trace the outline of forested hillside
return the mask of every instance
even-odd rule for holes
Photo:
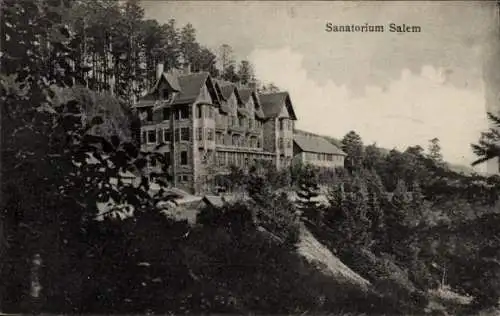
[[[229,81],[247,83],[254,79],[252,66],[248,60],[236,61],[230,45],[222,44],[219,50],[215,52],[202,45],[196,37],[196,29],[190,24],[180,25],[172,18],[167,24],[160,24],[155,20],[147,20],[138,0],[119,1],[111,0],[82,1],[73,0],[62,16],[62,22],[69,25],[75,45],[75,60],[78,77],[84,79],[90,89],[96,91],[112,90],[116,95],[129,101],[140,96],[144,91],[151,87],[155,78],[156,64],[163,62],[165,71],[175,68],[181,68],[189,64],[192,72],[206,71],[215,77],[219,77]],[[43,38],[41,44],[41,57],[52,58],[48,44],[56,34],[47,33]]]

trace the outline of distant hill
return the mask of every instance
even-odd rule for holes
[[[467,175],[471,175],[477,173],[473,168],[465,165],[447,163],[447,164],[451,171],[462,174]],[[322,135],[317,134],[297,129],[298,130],[295,130],[297,134],[305,135],[309,135],[322,137],[329,141],[331,143],[340,148],[342,147],[342,145],[341,140],[338,139],[333,137]],[[382,152],[387,155],[392,150],[385,148],[381,148],[379,147]]]

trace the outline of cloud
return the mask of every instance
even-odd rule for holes
[[[478,140],[481,131],[487,129],[484,95],[482,89],[459,89],[449,84],[447,78],[450,73],[450,69],[437,69],[431,66],[424,66],[418,75],[407,69],[402,69],[400,78],[392,81],[386,86],[366,86],[364,96],[354,95],[345,84],[339,84],[332,81],[318,82],[311,79],[303,65],[303,56],[289,48],[281,49],[255,49],[250,56],[250,60],[254,64],[257,77],[264,82],[271,82],[290,92],[298,118],[297,127],[313,132],[340,138],[350,130],[354,130],[360,134],[366,144],[375,142],[379,145],[388,148],[404,149],[408,146],[417,145],[427,148],[428,140],[437,137],[441,140],[443,154],[446,160],[453,163],[470,164],[475,158],[470,148],[470,144]],[[336,69],[327,69],[333,73]]]

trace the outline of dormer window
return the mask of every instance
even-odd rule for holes
[[[166,89],[161,89],[160,92],[160,100],[166,101],[169,100],[170,96],[170,94],[168,90]]]
[[[141,113],[142,119],[148,122],[152,122],[153,120],[153,111],[152,107],[146,107],[142,109],[140,113]]]

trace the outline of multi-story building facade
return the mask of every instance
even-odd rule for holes
[[[188,191],[196,193],[211,190],[210,178],[215,174],[227,171],[230,165],[247,166],[257,160],[268,160],[273,162],[277,168],[290,165],[293,155],[293,139],[296,117],[289,94],[285,92],[258,94],[254,88],[243,87],[227,82],[216,80],[207,73],[186,73],[173,72],[165,73],[160,65],[157,74],[157,82],[151,91],[137,103],[136,108],[141,112],[141,149],[145,151],[155,151],[164,153],[173,177],[173,185]],[[150,170],[154,170],[158,166],[150,166]]]

